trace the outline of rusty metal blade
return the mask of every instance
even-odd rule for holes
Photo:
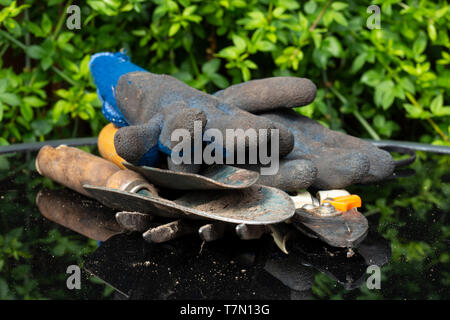
[[[334,247],[351,248],[357,247],[360,242],[365,238],[368,232],[368,221],[363,215],[354,208],[337,216],[325,217],[316,216],[302,209],[297,209],[293,219],[294,225],[299,229],[308,235],[315,237]]]
[[[259,173],[256,172],[227,165],[216,165],[209,167],[200,174],[186,173],[151,167],[143,166],[135,166],[129,163],[123,162],[124,166],[129,169],[137,172],[144,176],[150,182],[158,186],[172,189],[187,190],[211,190],[234,189],[241,189],[249,187],[254,184],[259,178]]]
[[[187,217],[193,219],[202,219],[215,220],[239,224],[272,224],[284,221],[292,217],[296,211],[293,202],[287,194],[278,189],[265,186],[255,185],[245,189],[216,191],[214,190],[192,191],[173,201],[157,197],[149,197],[138,194],[126,192],[108,188],[85,185],[84,188],[96,199],[105,205],[120,210],[133,211],[174,218]]]

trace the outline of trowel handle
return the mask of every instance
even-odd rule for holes
[[[40,174],[53,180],[71,189],[87,196],[91,196],[83,187],[83,185],[91,185],[99,187],[106,187],[118,189],[131,192],[136,192],[142,189],[146,189],[156,194],[156,190],[152,185],[148,184],[144,178],[135,172],[128,170],[122,170],[113,163],[84,151],[77,148],[62,145],[55,148],[49,146],[45,146],[40,150],[36,159],[36,169]]]
[[[118,128],[114,126],[114,124],[110,123],[104,127],[100,132],[98,138],[98,142],[97,144],[100,155],[105,159],[110,161],[115,164],[122,169],[125,169],[124,165],[122,164],[125,160],[118,155],[114,143],[114,138],[116,131],[117,133]]]

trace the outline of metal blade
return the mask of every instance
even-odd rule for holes
[[[327,217],[317,216],[303,209],[297,209],[296,213],[293,219],[295,225],[298,229],[311,236],[316,237],[328,244],[335,247],[352,248],[357,247],[360,242],[364,239],[368,232],[368,221],[363,215],[354,208],[339,215]]]
[[[195,219],[202,219],[215,220],[239,224],[270,224],[282,222],[292,217],[296,211],[293,202],[287,194],[278,189],[270,187],[257,185],[241,190],[229,190],[215,191],[211,190],[201,191],[191,191],[175,201],[164,199],[160,197],[148,197],[138,194],[121,191],[115,189],[85,185],[84,188],[96,199],[105,205],[118,210],[147,213],[159,216],[175,218],[185,217]]]
[[[135,166],[129,163],[123,162],[124,166],[143,175],[147,180],[155,185],[171,189],[186,190],[210,190],[233,189],[241,189],[249,187],[254,184],[259,178],[259,173],[248,170],[225,165],[215,165],[208,168],[200,174],[186,173],[144,166]]]

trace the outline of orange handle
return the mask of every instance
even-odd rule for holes
[[[361,207],[362,202],[360,197],[357,195],[345,195],[347,196],[342,196],[336,197],[331,200],[325,199],[324,202],[328,202],[332,204],[335,208],[335,209],[343,212],[355,208]]]
[[[98,139],[98,149],[100,154],[103,158],[112,162],[122,169],[126,169],[125,168],[122,163],[122,162],[126,161],[118,155],[115,148],[114,143],[114,136],[118,129],[111,123],[103,128],[100,133]]]

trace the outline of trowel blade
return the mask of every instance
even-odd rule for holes
[[[138,194],[121,191],[115,189],[85,185],[84,188],[96,199],[105,205],[118,210],[134,211],[172,218],[186,217],[194,219],[200,219],[215,220],[238,224],[242,223],[255,225],[260,224],[274,224],[290,219],[295,213],[294,203],[286,193],[278,189],[265,186],[255,185],[245,189],[216,191],[212,190],[192,191],[173,201],[158,197],[148,197]]]
[[[297,209],[293,219],[294,225],[303,232],[310,236],[316,237],[328,244],[335,247],[350,248],[355,248],[366,236],[368,232],[368,221],[363,215],[354,208],[337,216],[323,217],[313,215],[302,209]]]
[[[186,190],[211,190],[234,189],[240,189],[247,188],[256,183],[259,178],[259,173],[256,172],[227,165],[214,165],[201,172],[201,174],[186,173],[145,166],[135,166],[124,161],[124,166],[129,169],[137,172],[144,176],[147,180],[155,185],[171,189]]]

